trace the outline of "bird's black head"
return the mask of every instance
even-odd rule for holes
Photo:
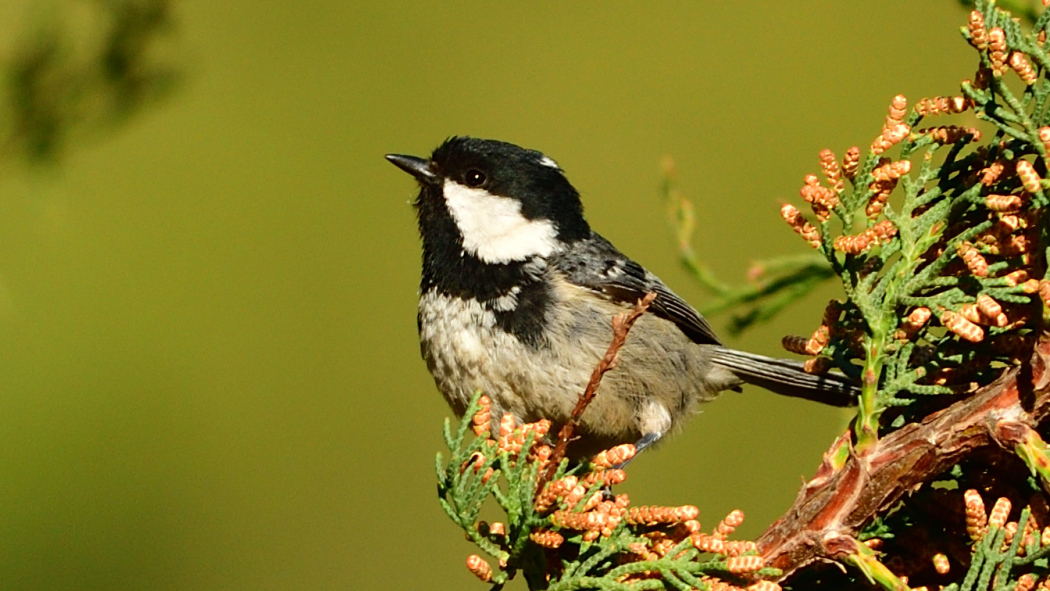
[[[419,179],[421,191],[416,203],[425,256],[448,254],[448,246],[457,245],[460,258],[466,254],[488,264],[507,264],[557,252],[566,243],[585,238],[590,234],[578,194],[555,162],[541,153],[504,142],[454,136],[437,148],[429,160],[410,156],[388,155],[390,161]]]

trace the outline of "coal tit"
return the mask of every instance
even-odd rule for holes
[[[556,162],[542,153],[499,141],[453,136],[436,149],[429,159],[391,154],[385,158],[416,178],[422,188],[415,202],[423,249],[418,325],[422,354],[438,388],[459,417],[478,390],[491,397],[494,422],[506,412],[525,423],[547,418],[557,425],[567,420],[594,367],[610,344],[612,316],[628,309],[649,291],[658,294],[647,313],[638,320],[620,352],[620,364],[606,375],[596,398],[584,413],[569,454],[579,457],[628,441],[643,449],[682,424],[698,405],[747,381],[778,393],[839,405],[853,404],[857,388],[843,376],[806,374],[798,364],[725,348],[706,319],[656,277],[589,228],[579,195]]]

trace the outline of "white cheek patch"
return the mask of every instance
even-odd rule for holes
[[[524,260],[534,256],[548,256],[558,248],[557,230],[550,220],[529,220],[522,215],[520,202],[511,198],[493,195],[482,189],[467,187],[447,179],[444,184],[444,197],[450,212],[461,233],[465,250],[485,262],[496,264]]]

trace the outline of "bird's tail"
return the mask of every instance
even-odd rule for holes
[[[813,374],[805,371],[801,362],[773,358],[726,348],[716,348],[713,357],[714,363],[727,369],[746,382],[761,387],[778,394],[814,401],[834,406],[845,407],[856,405],[860,388],[851,380],[840,374]]]

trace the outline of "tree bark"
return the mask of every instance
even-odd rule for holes
[[[977,450],[994,445],[1010,450],[1044,419],[1050,409],[1050,371],[1050,337],[1044,334],[1037,343],[1030,363],[1006,370],[997,380],[964,399],[915,423],[908,424],[884,437],[866,454],[858,455],[853,448],[848,430],[835,442],[813,479],[804,485],[792,507],[757,540],[758,550],[768,565],[783,570],[783,579],[814,561],[841,559],[855,550],[855,536],[872,518],[894,506],[901,498],[949,469]],[[841,467],[836,467],[834,451],[848,448],[848,454]]]

